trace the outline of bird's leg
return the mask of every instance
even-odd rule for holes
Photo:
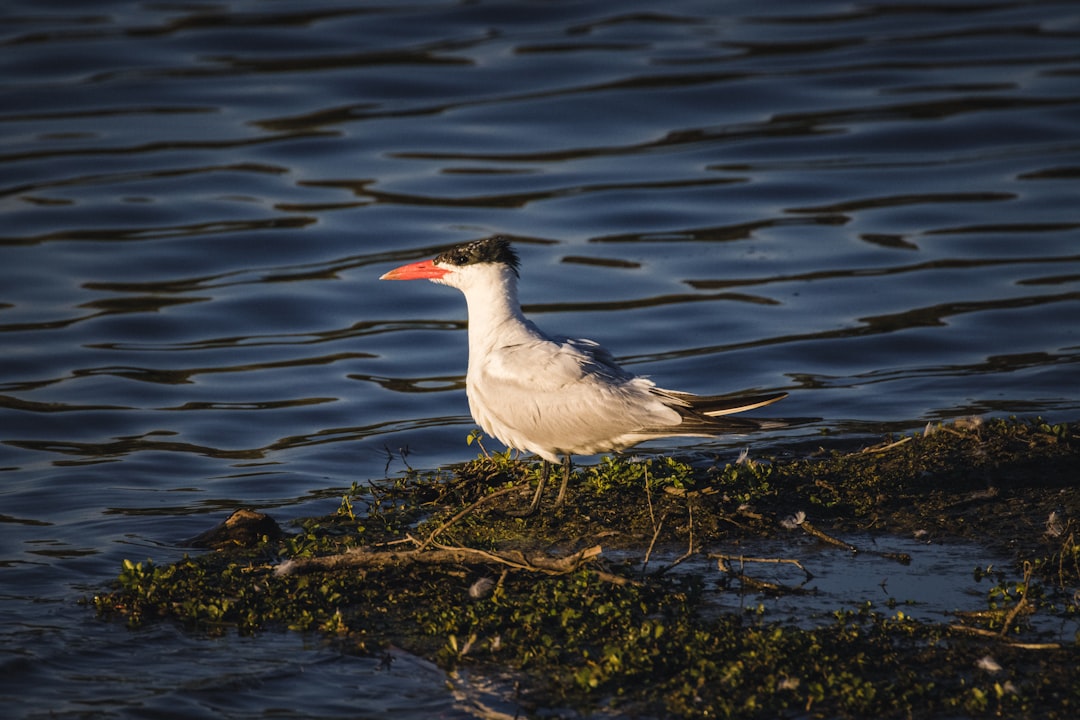
[[[572,464],[571,456],[568,454],[563,456],[563,460],[562,464],[563,468],[563,477],[561,486],[554,507],[560,507],[564,499],[570,477]]]
[[[508,513],[514,517],[525,518],[530,517],[536,513],[550,473],[551,465],[549,461],[543,459],[543,462],[540,479],[538,485],[530,505],[524,512],[518,513]]]

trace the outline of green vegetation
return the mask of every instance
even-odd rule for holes
[[[206,533],[203,542],[217,548],[166,566],[126,561],[114,586],[93,600],[100,613],[135,625],[167,619],[208,634],[298,630],[322,633],[345,652],[378,653],[390,643],[434,660],[447,669],[466,666],[519,676],[523,713],[558,707],[656,717],[821,718],[992,717],[1072,718],[1080,714],[1080,639],[1044,636],[1034,618],[1077,624],[1080,605],[1080,426],[1005,420],[947,424],[865,448],[789,449],[796,459],[751,459],[713,468],[668,458],[610,459],[576,470],[566,505],[524,520],[507,514],[527,502],[538,468],[514,461],[511,453],[486,453],[451,472],[409,474],[376,486],[352,485],[334,515],[306,520],[283,536],[268,530]],[[761,588],[753,578],[735,571],[672,570],[673,563],[755,538],[813,537],[845,548],[844,535],[867,532],[977,541],[1015,559],[1010,567],[974,569],[975,578],[987,584],[986,609],[945,623],[916,622],[891,603],[840,608],[796,626],[755,611],[722,612],[709,599],[718,593]],[[543,564],[598,545],[604,553],[562,565]],[[769,585],[769,592],[795,592],[795,588]],[[363,564],[317,564],[330,559]]]

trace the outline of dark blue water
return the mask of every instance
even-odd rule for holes
[[[380,670],[378,662],[330,655],[315,640],[289,636],[207,641],[158,627],[135,633],[98,621],[75,601],[115,575],[123,558],[169,561],[184,551],[177,545],[241,505],[269,509],[282,520],[332,509],[342,488],[400,472],[469,459],[463,300],[455,291],[423,283],[378,283],[380,273],[458,242],[501,231],[516,238],[523,258],[522,300],[542,328],[601,340],[622,360],[666,386],[709,394],[749,389],[790,392],[778,413],[824,419],[790,434],[652,446],[728,454],[818,432],[878,433],[960,416],[1022,414],[1075,420],[1080,402],[1080,9],[1075,2],[441,2],[384,3],[295,0],[198,3],[17,0],[0,9],[0,628],[0,698],[9,716],[262,716],[271,712],[322,717],[469,716],[477,712],[436,673]]]

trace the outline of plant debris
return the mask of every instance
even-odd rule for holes
[[[488,454],[450,470],[428,473],[410,470],[401,478],[348,489],[336,514],[305,520],[284,536],[272,520],[251,511],[198,538],[214,549],[166,566],[126,560],[116,583],[93,600],[99,612],[135,625],[168,619],[205,634],[254,633],[283,629],[320,632],[345,652],[376,654],[393,645],[432,659],[445,668],[516,674],[521,689],[517,699],[523,714],[600,713],[658,717],[809,718],[1009,717],[1070,718],[1080,715],[1080,638],[1049,634],[1035,618],[1054,618],[1060,628],[1080,623],[1080,425],[1011,420],[941,424],[865,448],[789,449],[795,459],[761,458],[719,466],[669,458],[611,459],[576,470],[565,505],[525,520],[512,515],[530,495],[538,470],[506,453]],[[1013,559],[1012,567],[975,569],[975,577],[988,583],[986,611],[956,614],[946,622],[918,621],[889,604],[859,603],[837,608],[808,624],[772,619],[751,608],[721,611],[708,599],[723,592],[798,594],[814,570],[804,559],[743,555],[738,544],[763,538],[819,543],[828,553],[876,553],[851,539],[869,532],[943,543],[973,540]],[[790,586],[753,575],[757,568],[782,566],[804,573],[804,583]],[[901,554],[877,553],[883,563],[911,562]]]

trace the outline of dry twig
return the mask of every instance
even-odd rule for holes
[[[693,506],[692,502],[688,502],[687,506],[689,515],[689,543],[686,552],[668,565],[657,570],[653,573],[653,576],[660,576],[682,563],[692,556],[697,552],[697,548],[695,548]]]
[[[564,557],[555,557],[538,552],[528,554],[516,550],[499,552],[463,547],[436,545],[434,550],[380,551],[369,548],[355,548],[339,554],[309,558],[297,558],[282,563],[274,571],[277,576],[304,574],[317,571],[329,571],[358,568],[371,569],[418,564],[438,565],[443,564],[471,565],[482,564],[499,564],[514,569],[553,575],[567,574],[576,570],[585,563],[599,556],[602,551],[601,546],[596,545]]]
[[[508,493],[518,488],[518,486],[511,486],[499,490],[484,496],[460,511],[429,534],[428,538],[424,542],[419,545],[418,550],[423,550],[433,544],[435,538],[458,521],[473,511],[481,505],[491,500]]]
[[[853,553],[857,553],[859,548],[829,535],[814,526],[808,521],[805,520],[797,525],[808,534],[824,542],[847,550]]]
[[[1021,597],[1005,618],[999,634],[1003,637],[1009,630],[1017,615],[1028,606],[1028,591],[1033,570],[1033,566],[1030,561],[1025,561],[1024,566],[1024,585]]]
[[[804,573],[807,581],[813,579],[813,575],[798,559],[786,558],[773,558],[751,557],[718,553],[711,553],[706,557],[717,560],[719,570],[729,572],[734,571],[725,564],[732,561],[740,564],[751,563],[778,564],[788,564],[793,565]]]
[[[893,449],[909,442],[913,439],[909,436],[894,442],[883,445],[865,448],[859,452],[863,454],[877,453],[884,452]]]
[[[950,630],[1001,640],[1002,638],[1000,632],[959,624],[952,624],[948,626]],[[1018,642],[1011,641],[1003,643],[1008,646],[1021,649],[1036,650],[1047,650],[1062,649],[1061,643],[1040,643]]]
[[[660,517],[659,522],[654,524],[654,532],[644,558],[642,565],[642,572],[644,572],[649,562],[653,550],[667,515],[666,513]]]

